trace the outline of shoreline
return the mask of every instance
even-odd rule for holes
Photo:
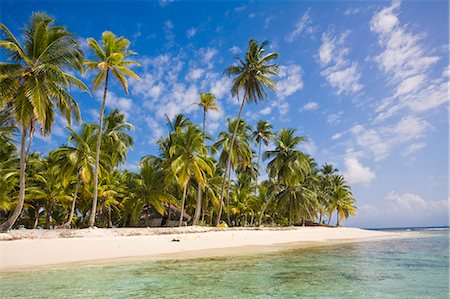
[[[272,228],[237,228],[179,227],[177,228],[140,228],[57,230],[38,230],[16,231],[4,235],[0,239],[0,273],[23,271],[46,268],[56,268],[86,265],[98,265],[124,263],[142,260],[151,261],[208,258],[271,253],[279,251],[300,248],[335,245],[352,242],[359,242],[406,237],[400,232],[375,231],[353,228],[306,227]]]

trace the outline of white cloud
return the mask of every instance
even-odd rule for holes
[[[310,155],[314,155],[317,151],[317,147],[313,140],[309,139],[308,142],[304,143],[302,143],[299,148],[305,152]]]
[[[336,134],[332,135],[331,139],[333,140],[336,140],[340,139],[343,135],[343,133],[341,132],[337,132],[339,133],[334,133]]]
[[[293,42],[294,40],[304,32],[311,33],[313,30],[312,25],[311,27],[312,21],[308,11],[303,14],[303,15],[297,22],[295,26],[293,31],[289,33],[286,37],[286,41],[289,43]]]
[[[300,65],[292,64],[285,66],[280,66],[280,78],[277,84],[277,88],[276,92],[278,97],[282,99],[293,94],[299,90],[303,89],[304,84],[302,80],[302,69]]]
[[[307,103],[301,108],[301,111],[306,111],[317,110],[319,108],[319,104],[316,102],[311,101]]]
[[[113,109],[116,108],[122,113],[123,113],[128,117],[131,110],[132,110],[133,106],[133,102],[130,98],[118,96],[113,92],[112,91],[108,91],[106,102],[106,107]],[[102,101],[103,96],[103,92],[99,90],[95,92],[95,95],[98,101]]]
[[[383,51],[374,58],[378,66],[385,74],[389,82],[395,89],[393,95],[383,100],[376,109],[378,114],[376,120],[380,121],[399,113],[399,111],[405,108],[415,112],[425,111],[439,106],[448,101],[448,78],[446,78],[445,69],[439,77],[431,78],[430,73],[431,68],[441,59],[437,56],[429,55],[431,51],[424,46],[420,41],[426,36],[422,34],[415,34],[408,31],[407,27],[401,24],[398,15],[401,2],[395,1],[389,6],[385,7],[374,15],[371,20],[370,25],[371,30],[378,35],[378,42]]]
[[[186,32],[187,39],[188,37],[189,39],[195,36],[197,32],[197,29],[193,27],[189,28]]]
[[[242,51],[239,47],[235,46],[232,47],[228,50],[233,54],[235,55],[241,53]]]
[[[426,143],[422,142],[418,142],[420,143],[414,143],[408,146],[406,149],[403,153],[404,157],[405,156],[409,155],[420,150],[426,146]]]
[[[265,108],[261,110],[260,109],[260,114],[263,115],[267,115],[271,113],[272,109],[271,107],[267,107]]]
[[[174,2],[176,0],[159,0],[159,4],[164,7],[165,6],[166,6]]]
[[[234,9],[236,12],[240,12],[244,10],[245,10],[246,6],[243,4],[239,6]]]
[[[357,14],[361,12],[362,10],[362,8],[350,7],[348,8],[344,11],[344,14],[348,16],[351,15]]]
[[[247,16],[250,18],[254,18],[256,15],[256,13],[251,13]]]
[[[350,130],[357,145],[359,145],[364,151],[373,155],[376,161],[386,159],[394,148],[399,147],[414,140],[418,139],[424,136],[425,132],[431,127],[429,123],[422,119],[415,116],[405,116],[398,121],[395,125],[385,126],[380,126],[376,128],[372,128],[368,129],[361,125],[355,125]],[[411,149],[406,149],[406,152],[410,151],[412,153]]]
[[[158,121],[151,117],[146,117],[145,120],[150,130],[149,135],[151,136],[149,142],[150,143],[152,144],[156,142],[159,138],[163,136],[164,132],[164,130],[162,126],[160,125]]]
[[[448,201],[444,200],[428,201],[424,199],[418,195],[409,193],[399,194],[393,191],[390,191],[385,198],[387,201],[389,206],[396,211],[405,213],[406,212],[419,211],[422,213],[444,211],[448,211]]]
[[[363,166],[357,158],[350,156],[346,157],[344,162],[345,166],[345,169],[343,173],[345,178],[351,183],[356,184],[367,184],[371,182],[376,176],[374,172],[367,166]]]
[[[328,124],[331,126],[337,125],[341,120],[341,117],[343,113],[344,112],[340,111],[338,112],[329,114],[326,119]]]
[[[320,74],[325,77],[328,82],[334,89],[337,95],[344,93],[350,94],[359,92],[364,88],[360,81],[361,76],[357,62],[353,62],[348,59],[349,49],[343,46],[347,37],[350,33],[348,30],[338,37],[333,36],[331,33],[324,33],[322,36],[322,43],[318,53],[319,61],[323,69]]]
[[[205,72],[205,70],[201,68],[194,68],[190,70],[189,71],[187,75],[186,75],[185,79],[189,81],[196,81],[202,77]]]
[[[449,200],[434,200],[426,199],[417,194],[409,193],[399,193],[391,190],[384,198],[377,200],[376,204],[365,204],[358,207],[358,217],[352,221],[359,226],[368,227],[380,227],[380,219],[382,219],[382,227],[400,227],[423,226],[431,226],[448,225]]]

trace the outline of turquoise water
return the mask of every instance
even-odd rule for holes
[[[413,238],[356,243],[285,251],[280,253],[227,258],[184,260],[133,263],[110,266],[86,266],[63,269],[45,270],[0,274],[0,298],[7,298],[370,298],[449,298],[449,229],[410,232],[422,236]]]

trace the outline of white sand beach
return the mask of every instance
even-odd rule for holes
[[[145,258],[146,259],[177,259],[222,256],[251,253],[267,252],[294,247],[326,245],[346,242],[363,241],[386,238],[396,238],[402,236],[398,233],[379,231],[374,231],[352,228],[305,227],[291,228],[273,228],[255,229],[247,228],[223,229],[200,227],[182,227],[180,228],[132,228],[110,229],[56,230],[37,230],[15,231],[5,234],[0,234],[0,271],[11,271],[78,263],[88,264],[114,260]]]

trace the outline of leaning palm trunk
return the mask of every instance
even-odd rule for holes
[[[196,207],[193,221],[193,225],[197,225],[200,218],[202,205],[202,191],[200,181],[198,184],[196,203]]]
[[[18,202],[15,208],[13,213],[10,218],[0,225],[0,232],[7,232],[14,224],[20,215],[22,211],[24,203],[25,193],[25,182],[26,160],[26,145],[27,129],[22,127],[21,146],[20,162],[19,183],[19,191]]]
[[[261,226],[262,224],[262,219],[268,206],[274,197],[273,194],[264,205],[261,211],[260,217],[259,218],[258,225]]]
[[[76,203],[78,192],[79,187],[80,183],[80,176],[78,173],[76,185],[75,187],[71,210],[67,221],[59,228],[70,228],[73,218],[74,213],[75,211]]]
[[[232,226],[230,215],[230,196],[231,178],[231,166],[228,175],[227,190],[226,194],[227,194],[226,200],[227,206],[227,221],[229,226]]]
[[[200,182],[198,182],[197,195],[196,203],[196,207],[193,221],[193,225],[197,225],[200,218],[200,215],[202,207],[202,191]],[[206,110],[204,107],[203,112],[203,143],[205,142],[205,138],[206,118]],[[202,216],[202,221],[204,217],[204,213]]]
[[[108,228],[112,228],[113,225],[112,224],[111,209],[110,205],[109,207],[108,205]]]
[[[216,219],[215,223],[216,227],[218,225],[220,221],[223,208],[223,201],[225,190],[225,188],[228,172],[231,171],[231,156],[235,139],[236,139],[237,131],[238,129],[241,116],[244,107],[245,101],[245,96],[244,94],[240,108],[237,119],[236,126],[234,130],[226,163],[226,164],[223,182],[222,184],[221,191],[219,210]]]
[[[179,222],[179,226],[182,226],[183,217],[184,213],[185,202],[187,190],[187,182],[184,187],[182,201],[181,212]]]
[[[108,90],[108,83],[109,69],[106,69],[105,84],[103,98],[100,113],[99,128],[96,147],[96,158],[94,172],[94,190],[93,199],[90,216],[89,221],[89,227],[93,227],[95,222],[97,204],[98,192],[98,176],[99,166],[100,154],[102,134],[102,128],[104,115],[104,111],[106,102],[106,98]]]
[[[36,229],[38,225],[39,219],[39,206],[34,206],[34,215],[35,213],[34,218],[33,229]]]

